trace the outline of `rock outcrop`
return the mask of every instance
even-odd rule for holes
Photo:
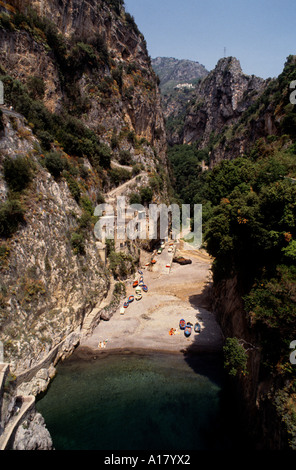
[[[0,40],[1,46],[0,61],[3,74],[13,87],[28,89],[30,94],[22,94],[16,105],[27,111],[22,100],[28,100],[29,111],[26,120],[19,113],[3,108],[2,130],[0,138],[0,192],[2,204],[11,198],[11,192],[3,171],[4,160],[24,157],[33,174],[30,184],[22,194],[20,200],[25,212],[23,223],[15,234],[3,238],[1,264],[2,319],[1,338],[5,346],[5,353],[17,374],[37,363],[65,338],[82,325],[85,317],[107,296],[110,285],[110,275],[101,261],[99,247],[91,230],[84,231],[91,221],[86,219],[85,211],[95,207],[98,192],[104,193],[112,188],[113,180],[121,170],[120,165],[110,172],[113,179],[88,156],[88,140],[83,150],[84,156],[79,159],[66,153],[58,142],[52,139],[50,152],[59,153],[68,170],[59,178],[49,172],[40,136],[49,131],[35,135],[36,125],[30,122],[33,105],[38,107],[41,119],[48,118],[41,105],[47,108],[53,120],[61,113],[73,116],[75,124],[90,129],[105,147],[112,160],[116,160],[124,152],[134,164],[139,163],[153,175],[160,163],[166,172],[166,141],[160,94],[147,51],[144,37],[139,31],[132,17],[126,13],[120,0],[113,2],[100,0],[78,1],[31,1],[23,2],[13,1],[0,5],[1,15]],[[14,99],[13,92],[6,92],[6,103]],[[126,172],[125,177],[133,177],[132,171]],[[165,196],[165,183],[160,190]],[[81,247],[82,230],[85,238]],[[39,94],[37,84],[42,88]]]
[[[19,427],[16,433],[13,444],[12,450],[24,450],[28,451],[45,450],[53,450],[53,443],[50,434],[47,429],[44,419],[40,413],[32,412],[23,422]]]
[[[84,318],[108,293],[110,280],[96,247],[96,240],[90,231],[83,256],[77,256],[71,248],[71,234],[77,226],[77,221],[82,214],[82,210],[72,196],[66,181],[56,181],[50,173],[42,167],[36,153],[36,140],[27,127],[23,127],[23,119],[14,117],[13,122],[15,130],[12,129],[11,118],[9,114],[5,119],[5,130],[0,143],[4,148],[9,146],[11,152],[20,152],[35,165],[35,174],[32,183],[22,197],[22,203],[25,208],[25,219],[23,224],[14,236],[6,239],[1,246],[5,247],[7,254],[2,259],[1,272],[2,305],[1,314],[1,339],[4,344],[5,354],[16,374],[30,368],[44,357],[67,336],[81,326]],[[2,196],[7,197],[8,187],[2,176],[1,180]],[[22,146],[19,145],[18,133],[22,130],[27,133]],[[5,155],[10,156],[6,148]]]
[[[197,142],[199,147],[203,149],[209,147],[220,133],[228,127],[237,122],[244,112],[255,102],[266,87],[266,81],[260,78],[253,76],[248,76],[243,73],[239,62],[236,58],[231,57],[220,59],[216,67],[201,83],[197,85],[191,105],[188,109],[185,121],[184,130],[183,143],[190,144]]]

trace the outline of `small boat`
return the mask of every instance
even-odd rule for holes
[[[181,319],[179,323],[179,326],[181,330],[184,330],[186,325],[186,323],[184,319]]]
[[[129,302],[125,302],[124,304],[124,308],[128,308],[129,304]]]
[[[139,270],[138,269],[138,273],[141,275],[143,275],[143,272]]]
[[[191,325],[187,323],[187,324],[184,331],[184,335],[187,337],[189,337],[191,335],[192,329]]]
[[[154,260],[151,260],[151,264],[156,264],[156,260],[152,259]]]
[[[134,281],[133,284],[133,286],[134,288],[138,286],[139,282],[138,284],[138,281]]]
[[[144,286],[143,284],[142,289],[144,292],[148,292],[148,288],[145,284]]]
[[[139,293],[137,294],[136,295],[136,301],[138,301],[142,299],[142,295],[143,294]]]
[[[200,333],[201,329],[201,327],[199,323],[196,323],[194,326],[194,330],[196,333]]]
[[[132,294],[130,297],[129,295],[128,302],[129,303],[130,303],[134,301],[134,297]]]
[[[143,276],[141,276],[139,280],[141,283],[144,279]]]

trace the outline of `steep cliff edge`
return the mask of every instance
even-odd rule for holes
[[[229,386],[232,391],[236,406],[253,448],[257,450],[290,450],[295,448],[295,426],[293,418],[294,408],[294,396],[288,388],[284,393],[283,380],[276,374],[280,371],[267,372],[264,367],[266,358],[262,349],[262,337],[255,328],[251,328],[243,298],[244,292],[237,277],[218,282],[211,291],[211,309],[216,315],[223,332],[225,338],[234,338],[238,340],[247,355],[247,359],[245,372],[238,372],[235,377],[229,377]]]
[[[166,138],[157,79],[152,69],[145,42],[132,17],[126,13],[121,0],[0,2],[0,77],[4,85],[5,104],[0,113],[0,338],[4,347],[4,361],[10,363],[11,374],[6,386],[10,385],[13,395],[5,395],[0,416],[0,435],[13,419],[18,396],[36,395],[46,389],[54,373],[53,364],[70,354],[79,342],[82,329],[91,313],[96,310],[96,321],[107,319],[124,289],[121,282],[138,264],[138,248],[120,256],[115,282],[94,233],[94,209],[112,189],[138,175],[138,179],[131,189],[134,193],[148,186],[143,203],[167,200],[167,185]],[[39,448],[42,444],[34,430],[43,433],[41,420],[33,413],[17,434],[14,448]],[[51,445],[45,432],[44,447]],[[107,300],[111,302],[110,309],[105,309]]]

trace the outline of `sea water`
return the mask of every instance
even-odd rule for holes
[[[37,402],[37,409],[44,417],[56,450],[211,450],[236,448],[241,436],[235,419],[235,412],[228,401],[225,401],[223,373],[219,357],[195,356],[187,358],[180,354],[145,354],[123,352],[119,354],[105,354],[84,359],[71,358],[57,367],[57,374],[45,396]]]

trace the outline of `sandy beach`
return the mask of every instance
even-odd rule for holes
[[[144,282],[148,287],[148,293],[142,293],[143,297],[139,302],[135,300],[122,312],[123,302],[109,321],[101,321],[94,331],[92,335],[82,339],[80,348],[104,352],[124,349],[131,350],[153,350],[169,352],[220,352],[223,344],[222,333],[213,313],[207,310],[206,288],[210,279],[211,260],[205,253],[197,251],[186,251],[178,249],[177,254],[191,259],[193,263],[183,266],[172,262],[173,254],[169,252],[168,243],[162,254],[156,257],[157,262],[153,268],[142,267]],[[186,338],[183,331],[179,329],[179,322],[182,317],[193,325],[198,321],[202,327],[200,333],[195,333],[193,327],[191,336]],[[127,286],[127,298],[135,293],[131,280]],[[173,328],[176,333],[170,336],[169,332]],[[104,348],[99,347],[105,342]]]

